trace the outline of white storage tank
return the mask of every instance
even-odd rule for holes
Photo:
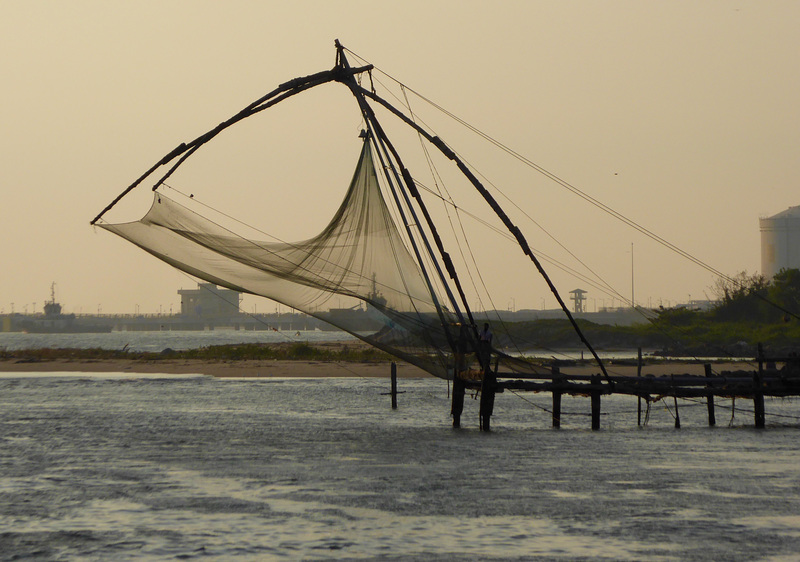
[[[766,278],[771,280],[781,269],[790,268],[800,269],[800,206],[794,206],[771,217],[760,219],[761,243],[761,272]]]

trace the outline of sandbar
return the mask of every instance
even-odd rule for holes
[[[224,361],[160,359],[156,361],[118,359],[110,360],[85,360],[23,361],[13,359],[0,361],[0,372],[36,373],[59,372],[177,374],[198,374],[219,377],[260,377],[305,378],[354,377],[371,378],[390,378],[390,362],[343,362],[321,361],[279,360],[250,360]],[[400,362],[397,366],[398,378],[420,378],[432,376],[424,371],[412,365]]]
[[[333,378],[338,377],[390,378],[390,363],[382,361],[372,362],[279,360],[204,360],[182,359],[138,360],[130,359],[93,360],[87,359],[31,360],[9,359],[0,361],[0,372],[13,373],[83,372],[92,373],[193,374],[207,375],[217,377]],[[663,363],[644,364],[641,371],[642,376],[652,375],[687,374],[704,375],[703,363],[667,362]],[[757,371],[757,365],[746,362],[726,362],[712,364],[713,372],[718,374],[724,371]],[[424,378],[432,376],[416,366],[403,362],[396,362],[398,378]],[[606,364],[608,374],[620,376],[637,376],[637,365]],[[582,364],[560,368],[563,374],[596,374],[600,372],[597,365]]]

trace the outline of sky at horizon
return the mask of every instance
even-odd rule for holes
[[[760,269],[759,219],[800,204],[797,186],[800,175],[800,49],[796,48],[800,3],[775,1],[648,2],[508,1],[499,2],[410,0],[402,4],[355,1],[333,4],[303,0],[291,3],[184,1],[115,3],[81,0],[64,3],[11,0],[0,5],[0,70],[5,81],[0,93],[3,273],[0,277],[0,312],[40,311],[53,283],[66,313],[148,313],[180,309],[178,288],[194,288],[195,281],[111,234],[89,226],[89,221],[130,183],[178,144],[195,138],[283,82],[334,66],[334,39],[548,171],[727,275]],[[189,174],[184,187],[251,223],[267,223],[291,239],[319,232],[344,194],[357,158],[360,117],[351,96],[331,84],[223,138]],[[638,305],[669,305],[710,296],[715,276],[668,251],[537,173],[520,172],[455,128],[441,137],[479,168],[531,221],[519,224],[533,246],[556,256],[562,244],[626,298],[631,294],[632,264]],[[496,279],[495,308],[555,308],[554,299],[511,254],[475,246],[490,255],[485,275]],[[150,189],[145,185],[119,220],[137,220],[149,203]],[[584,284],[558,269],[550,272],[563,295]],[[589,287],[588,310],[622,302]],[[275,303],[249,298],[245,310],[271,311]]]

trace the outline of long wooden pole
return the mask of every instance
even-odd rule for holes
[[[522,250],[531,260],[543,278],[573,327],[581,342],[589,349],[609,384],[613,385],[602,361],[592,346],[586,338],[554,285],[538,259],[534,254],[521,231],[509,218],[494,198],[461,159],[438,137],[432,135],[385,100],[376,94],[360,86],[350,86],[357,89],[361,94],[375,101],[383,106],[422,135],[428,141],[435,146],[449,159],[453,161],[459,169],[478,191],[509,231],[516,239]]]
[[[176,158],[190,152],[176,164],[181,164],[188,156],[228,127],[289,97],[315,86],[336,80],[341,78],[343,73],[358,74],[372,69],[372,64],[363,67],[346,69],[338,67],[303,77],[296,78],[280,85],[272,91],[251,103],[233,116],[197,138],[187,143],[182,143],[167,154],[137,179],[105,207],[89,224],[94,225],[107,212],[131,191],[141,184],[144,180],[155,172],[159,167],[164,166]],[[171,174],[177,166],[173,166],[166,176]],[[163,177],[155,187],[164,181]],[[278,99],[270,100],[278,95]]]

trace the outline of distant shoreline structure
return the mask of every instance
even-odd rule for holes
[[[25,314],[19,313],[0,315],[0,332],[59,333],[90,333],[148,331],[208,331],[219,330],[264,331],[339,331],[336,327],[320,319],[298,312],[252,314],[241,312],[237,314],[204,318],[179,314],[60,314],[56,317],[43,314]],[[642,310],[621,307],[602,309],[596,312],[573,313],[575,317],[598,324],[627,326],[647,322]],[[561,309],[541,310],[532,309],[515,311],[492,311],[476,315],[479,321],[525,322],[548,319],[564,319]],[[347,309],[341,312],[335,309],[326,314],[333,315],[344,313],[352,316],[359,312]],[[365,314],[364,331],[374,330]]]

